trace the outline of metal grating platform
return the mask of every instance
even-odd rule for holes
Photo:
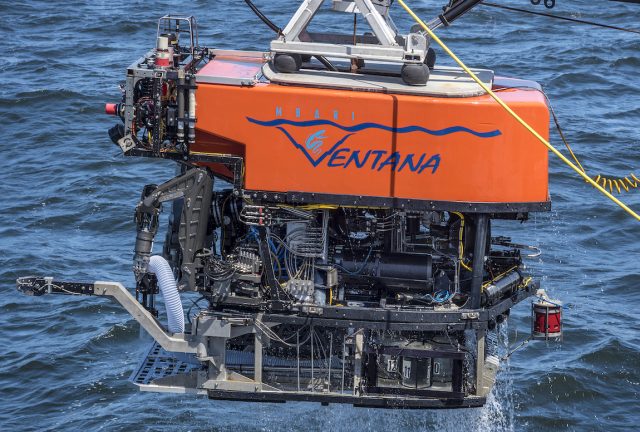
[[[143,358],[138,368],[133,373],[130,378],[131,382],[137,385],[148,385],[157,379],[169,377],[187,373],[201,368],[201,364],[196,359],[194,355],[181,353],[171,353],[164,350],[158,343],[154,342]]]
[[[132,383],[138,385],[151,385],[156,380],[200,370],[202,366],[193,354],[167,352],[155,341],[143,357],[139,366],[129,378]],[[228,368],[253,367],[254,363],[254,356],[253,352],[229,350],[226,353],[226,364]],[[263,367],[267,368],[272,367],[276,368],[280,367],[289,368],[298,367],[296,359],[285,359],[272,356],[263,356]],[[329,368],[329,362],[325,359],[315,359],[314,368]],[[331,367],[337,369],[342,367],[339,359],[334,356],[331,362]],[[312,367],[311,361],[306,359],[299,362],[299,367],[304,368]]]

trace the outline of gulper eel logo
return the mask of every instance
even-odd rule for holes
[[[307,121],[296,121],[281,118],[265,121],[247,117],[248,122],[261,126],[276,128],[289,140],[294,147],[301,151],[314,168],[323,164],[331,168],[346,168],[350,167],[380,171],[388,166],[395,171],[400,172],[407,168],[411,171],[420,174],[425,171],[434,175],[440,165],[441,159],[440,154],[414,153],[404,153],[400,151],[376,150],[356,150],[346,147],[347,140],[359,132],[371,129],[376,129],[392,133],[403,134],[416,133],[439,137],[459,133],[465,133],[483,139],[491,138],[501,135],[500,130],[480,132],[461,126],[453,126],[438,130],[432,130],[419,126],[394,127],[373,123],[362,123],[351,126],[344,126],[330,120],[318,119]],[[335,143],[331,145],[325,145],[329,135],[336,135]],[[307,136],[301,144],[294,136]],[[298,129],[303,129],[302,135]],[[334,133],[328,133],[332,128]]]

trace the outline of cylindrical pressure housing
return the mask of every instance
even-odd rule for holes
[[[558,302],[541,299],[537,302],[532,304],[532,338],[546,340],[550,338],[560,338],[562,335],[562,305]]]

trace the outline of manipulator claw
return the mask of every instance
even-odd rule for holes
[[[52,284],[53,278],[49,277],[43,277],[27,276],[25,277],[21,277],[16,280],[16,287],[18,291],[26,295],[33,296],[41,296],[49,292]]]
[[[148,269],[155,233],[147,230],[141,230],[137,232],[133,263],[133,270],[137,281],[140,281],[143,276],[148,273]]]

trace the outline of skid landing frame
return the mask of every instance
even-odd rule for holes
[[[373,395],[358,396],[334,393],[328,394],[305,392],[269,392],[251,393],[228,391],[208,390],[209,399],[235,401],[273,403],[300,402],[315,402],[323,405],[334,404],[350,404],[355,407],[368,408],[409,409],[446,409],[482,407],[486,402],[486,397],[467,396],[462,399],[406,398],[400,398],[381,395],[377,396]]]
[[[511,294],[484,308],[440,308],[429,310],[397,310],[380,308],[344,307],[316,307],[292,311],[286,314],[276,311],[241,310],[229,305],[221,310],[205,310],[198,314],[184,334],[168,334],[154,315],[144,308],[122,284],[111,282],[82,283],[57,281],[52,278],[27,277],[17,280],[18,290],[29,295],[57,294],[113,297],[156,340],[130,379],[140,390],[147,391],[202,395],[211,399],[253,402],[315,402],[323,404],[342,403],[360,407],[426,409],[470,408],[483,406],[494,382],[496,369],[485,359],[485,336],[497,319],[517,303],[533,295],[539,286],[537,282],[528,283]],[[377,357],[385,355],[409,357],[417,359],[451,359],[451,374],[448,384],[432,383],[425,387],[411,388],[390,386],[378,380]],[[443,332],[461,335],[470,331],[474,336],[472,351],[451,345],[415,348],[388,344],[368,346],[365,342],[365,333],[380,330],[395,332]],[[275,356],[268,351],[270,329],[282,325],[308,330],[311,347],[311,357],[300,354],[306,343],[297,339],[298,355]],[[314,360],[313,342],[316,331],[337,332],[338,338],[332,336],[328,352]],[[465,355],[472,352],[473,383],[468,387],[463,384]],[[236,338],[250,338],[253,350],[239,350],[228,344]],[[353,359],[345,374],[345,349],[348,345]],[[331,347],[343,346],[341,358]]]
[[[216,400],[269,403],[304,402],[319,403],[323,405],[334,404],[349,404],[355,407],[372,408],[403,409],[448,409],[482,407],[486,401],[486,397],[467,396],[443,398],[423,397],[409,397],[399,398],[392,395],[376,394],[370,394],[358,396],[344,392],[274,391],[259,391],[254,392],[221,390],[212,389],[204,391],[193,388],[182,388],[169,384],[181,375],[197,374],[203,368],[193,354],[170,353],[163,349],[157,342],[153,342],[150,348],[145,354],[129,379],[131,383],[137,386],[141,391],[193,393],[207,395],[209,399]],[[227,353],[227,364],[234,364],[238,367],[242,364],[248,364],[246,356],[239,356],[235,353]],[[265,366],[276,363],[275,359],[265,357]]]

